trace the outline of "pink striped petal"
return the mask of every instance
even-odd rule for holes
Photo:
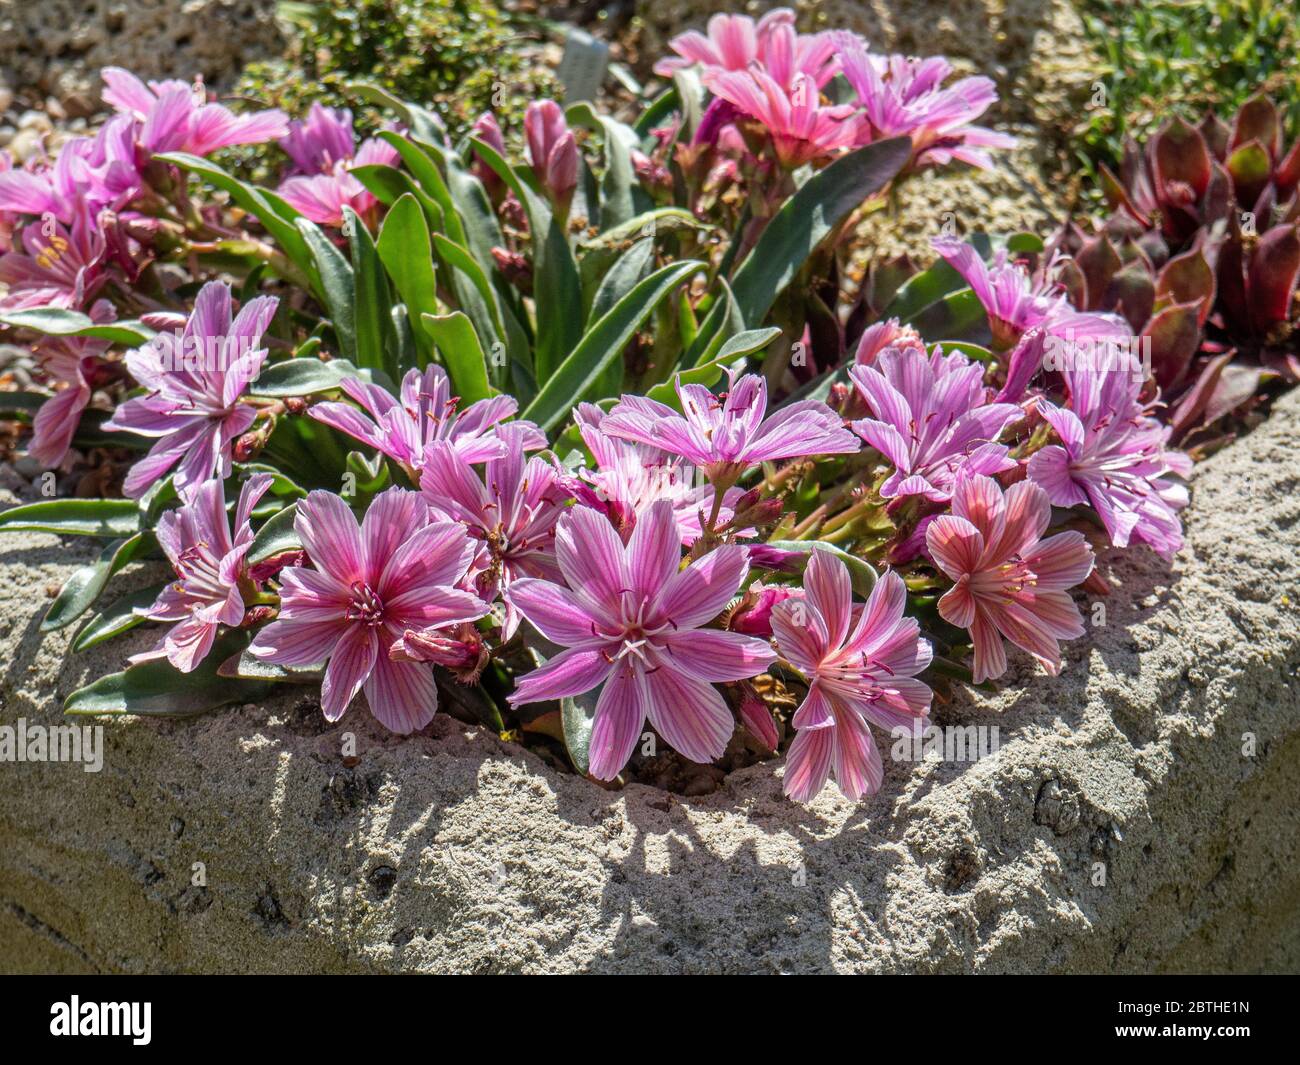
[[[519,679],[509,701],[513,706],[583,694],[600,684],[613,671],[613,662],[605,644],[589,644],[567,649],[549,660],[546,664]]]
[[[428,664],[393,661],[380,653],[364,686],[366,700],[372,714],[379,722],[394,733],[406,735],[421,729],[432,720],[438,705],[437,689],[432,668]]]
[[[748,572],[749,565],[746,549],[737,545],[722,545],[673,576],[664,584],[653,604],[653,611],[656,616],[671,621],[679,629],[693,629],[717,617],[737,593]]]
[[[347,584],[367,580],[366,559],[360,528],[354,515],[342,498],[332,493],[316,490],[296,505],[295,529],[309,556],[316,565]]]
[[[597,701],[589,747],[589,771],[596,779],[611,780],[622,770],[631,756],[646,720],[648,699],[643,677],[637,669],[626,663],[609,677]]]
[[[547,640],[568,647],[589,642],[597,636],[595,624],[578,598],[568,589],[554,583],[532,578],[520,578],[512,582],[505,596]]]
[[[647,713],[652,724],[664,739],[681,755],[695,762],[709,762],[721,756],[734,729],[734,717],[719,692],[711,685],[693,679],[672,668],[664,667],[644,675],[648,699]]]
[[[819,728],[800,731],[795,737],[788,752],[783,784],[783,793],[798,802],[809,802],[821,792],[830,774],[834,741],[834,729]]]
[[[379,641],[374,629],[368,626],[352,624],[346,627],[335,646],[328,663],[322,683],[321,694],[322,711],[328,721],[338,721],[371,672],[379,655]]]
[[[673,669],[702,681],[719,682],[747,679],[764,672],[775,658],[775,653],[767,641],[737,633],[711,629],[698,629],[662,637],[660,642],[664,650],[664,659]]]

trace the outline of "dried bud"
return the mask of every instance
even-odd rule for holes
[[[507,280],[518,288],[525,294],[531,294],[533,285],[532,266],[522,254],[499,247],[492,247],[491,253],[500,271]]]
[[[237,438],[233,447],[233,458],[239,462],[247,462],[259,451],[263,443],[262,435],[256,431],[250,431]]]
[[[475,684],[489,661],[489,652],[479,632],[472,624],[464,623],[449,630],[406,630],[401,638],[392,645],[389,654],[394,661],[431,662],[446,668],[454,674],[462,684]]]
[[[287,411],[292,414],[302,414],[307,410],[310,404],[306,398],[294,396],[285,398],[283,402]]]
[[[756,582],[747,591],[729,619],[729,628],[733,631],[752,636],[767,637],[772,636],[771,615],[774,605],[797,594],[793,589],[784,586],[766,585]]]
[[[300,549],[294,549],[263,560],[250,567],[249,572],[249,578],[256,584],[262,583],[278,574],[282,569],[305,566],[308,562],[307,552]]]
[[[275,615],[277,609],[268,605],[259,605],[249,608],[246,612],[240,624],[240,628],[250,628],[268,620]]]
[[[752,686],[747,683],[741,683],[742,694],[739,710],[739,716],[742,723],[753,736],[768,749],[775,751],[779,743],[779,732],[770,710]]]

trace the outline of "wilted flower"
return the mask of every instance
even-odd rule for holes
[[[245,593],[254,590],[245,559],[254,537],[248,518],[274,479],[270,474],[254,474],[243,484],[235,511],[233,537],[227,516],[223,481],[213,478],[197,488],[188,504],[165,512],[158,521],[156,536],[178,578],[166,586],[153,606],[137,609],[137,613],[153,621],[174,623],[153,651],[132,656],[132,663],[165,656],[182,673],[194,670],[209,653],[221,624],[236,626],[245,618]]]
[[[683,414],[650,398],[625,395],[600,425],[604,433],[657,447],[700,466],[715,486],[731,487],[746,468],[757,463],[810,455],[853,453],[861,447],[834,412],[820,402],[808,400],[787,405],[765,420],[768,387],[761,375],[751,374],[734,379],[726,396],[716,396],[702,385],[675,383]]]
[[[344,393],[363,409],[333,401],[312,405],[308,415],[374,448],[400,465],[415,479],[423,466],[427,446],[434,441],[448,441],[465,462],[475,463],[503,455],[506,447],[493,430],[496,425],[515,414],[519,404],[512,397],[501,395],[478,401],[459,413],[445,369],[433,364],[424,371],[408,370],[400,386],[400,400],[382,388],[357,378],[345,378],[340,385]],[[525,450],[533,450],[546,446],[545,437],[533,422],[521,421]]]
[[[915,677],[932,661],[930,642],[919,638],[918,622],[904,616],[906,589],[898,575],[890,571],[878,579],[865,605],[854,605],[848,567],[830,552],[815,547],[804,575],[804,596],[777,604],[771,619],[780,653],[808,680],[808,692],[791,721],[797,732],[788,754],[783,791],[798,801],[809,801],[820,792],[832,770],[840,790],[853,801],[880,789],[884,768],[867,722],[888,729],[925,720],[931,701],[931,689]]]
[[[941,570],[957,584],[939,599],[938,611],[947,622],[970,631],[974,648],[973,678],[976,683],[1000,676],[1007,667],[1003,637],[1033,656],[1054,676],[1060,669],[1059,641],[1084,635],[1080,613],[1066,590],[1082,582],[1093,569],[1093,554],[1081,532],[1067,531],[1042,539],[1052,516],[1047,492],[1031,481],[1020,481],[1004,492],[990,477],[970,476],[959,481],[952,499],[952,514],[936,517],[926,530],[927,550]]]
[[[389,730],[407,735],[430,722],[437,708],[437,689],[429,664],[392,659],[389,651],[411,630],[439,629],[477,619],[487,613],[488,605],[459,587],[476,550],[459,523],[428,522],[429,508],[417,494],[393,487],[372,500],[360,527],[346,503],[337,495],[316,490],[297,504],[295,528],[315,568],[282,570],[279,618],[258,633],[248,650],[258,658],[289,667],[316,666],[328,658],[321,691],[321,706],[327,721],[338,721],[358,691],[363,689],[371,712]]]
[[[879,489],[883,498],[918,495],[937,503],[949,499],[959,472],[993,474],[1015,467],[1006,447],[995,442],[1003,430],[1021,415],[1015,404],[987,404],[982,366],[957,353],[945,355],[937,345],[929,356],[916,348],[885,348],[872,365],[855,365],[848,373],[874,417],[852,422],[853,430],[881,453],[896,467]]]
[[[748,678],[763,672],[774,656],[766,641],[704,627],[720,614],[742,584],[748,569],[744,547],[723,544],[681,570],[680,538],[670,503],[660,500],[641,515],[626,547],[605,517],[585,507],[572,508],[561,519],[556,537],[557,561],[567,585],[525,578],[515,581],[508,594],[514,605],[547,639],[566,648],[539,669],[520,678],[510,700],[514,705],[583,694],[603,684],[596,706],[589,749],[591,774],[599,779],[613,779],[627,762],[647,720],[676,751],[697,762],[720,757],[734,728],[734,717],[713,683]]]
[[[122,403],[102,428],[109,431],[125,431],[157,439],[149,453],[132,467],[122,487],[125,494],[135,499],[175,466],[174,485],[182,497],[214,475],[229,477],[232,466],[231,443],[255,421],[254,408],[238,401],[260,372],[268,351],[258,346],[276,311],[278,299],[264,296],[247,301],[233,321],[230,286],[215,280],[202,286],[180,338],[160,332],[150,343],[125,355],[125,363],[130,373],[149,393]]]

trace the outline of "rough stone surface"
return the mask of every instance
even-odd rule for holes
[[[56,98],[70,114],[88,114],[98,107],[101,66],[124,65],[144,77],[191,77],[200,73],[209,84],[221,88],[232,82],[246,62],[278,51],[280,36],[273,17],[276,0],[9,0],[0,0],[0,86],[7,82],[10,89],[39,90]]]
[[[781,765],[764,763],[731,775],[713,796],[687,800],[638,785],[614,792],[551,770],[526,751],[443,718],[408,741],[382,734],[360,707],[329,727],[307,689],[189,721],[119,720],[105,723],[105,767],[98,775],[64,764],[0,764],[0,969],[18,971],[700,971],[1015,972],[1296,971],[1300,966],[1300,483],[1300,391],[1281,400],[1264,426],[1197,469],[1186,547],[1171,567],[1137,551],[1107,567],[1115,586],[1100,625],[1069,648],[1064,675],[1049,679],[1020,657],[996,695],[961,694],[936,716],[939,724],[998,725],[1002,749],[974,764],[889,762],[881,793],[856,807],[829,790],[807,808],[781,798]],[[90,554],[85,545],[36,534],[0,538],[0,723],[57,721],[65,694],[152,641],[147,633],[65,661],[67,634],[36,631],[46,593]],[[339,746],[343,730],[356,730],[360,761],[344,766]],[[207,886],[192,885],[193,862],[206,864]]]

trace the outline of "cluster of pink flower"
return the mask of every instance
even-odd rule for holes
[[[755,22],[746,16],[713,15],[704,34],[689,31],[669,42],[678,56],[659,61],[655,72],[670,76],[675,70],[699,66],[702,82],[716,97],[701,122],[696,139],[725,137],[729,126],[746,119],[756,122],[770,135],[780,164],[791,168],[888,137],[909,136],[913,143],[913,166],[941,165],[955,158],[984,168],[991,165],[986,148],[1014,146],[1015,139],[972,124],[996,99],[994,84],[986,77],[967,77],[945,86],[953,68],[941,56],[924,59],[870,54],[863,39],[847,31],[826,31],[809,35],[796,32],[794,11],[779,7]],[[832,78],[842,74],[855,96],[843,102],[829,103],[822,93]]]

